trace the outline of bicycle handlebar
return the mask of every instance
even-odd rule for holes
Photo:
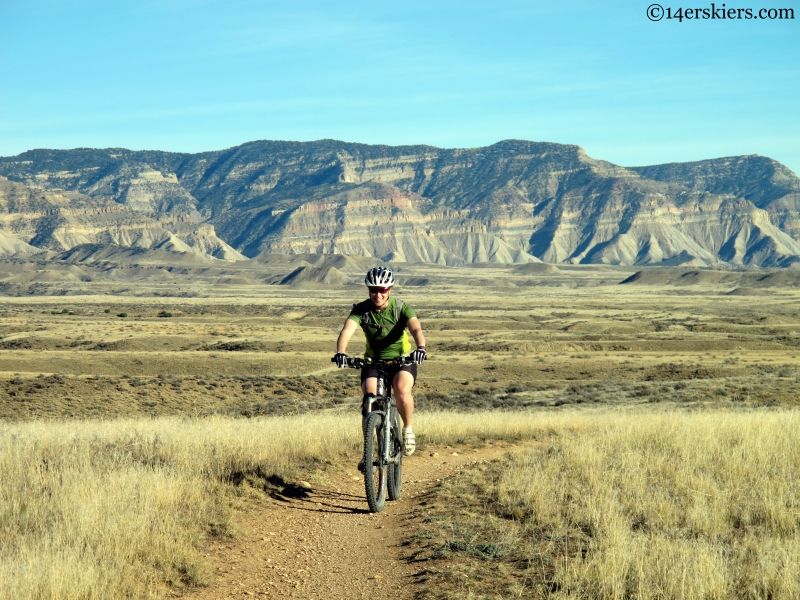
[[[346,360],[346,366],[349,368],[361,368],[366,365],[370,364],[375,365],[395,366],[402,367],[416,363],[408,356],[404,356],[390,361],[375,359],[366,360],[361,358],[354,358],[348,357]],[[331,357],[331,362],[336,362],[335,357]]]

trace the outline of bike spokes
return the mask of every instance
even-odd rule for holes
[[[368,503],[371,512],[379,512],[383,509],[386,497],[387,487],[387,466],[381,456],[381,437],[383,433],[383,417],[381,413],[373,412],[368,415],[365,430],[364,448],[365,470],[365,490]]]

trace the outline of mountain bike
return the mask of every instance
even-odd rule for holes
[[[390,361],[384,361],[375,359],[347,358],[347,367],[360,369],[367,365],[375,366],[378,372],[377,391],[376,395],[367,395],[364,400],[366,419],[364,430],[364,453],[363,457],[365,490],[370,512],[379,512],[383,510],[387,494],[390,501],[400,499],[402,476],[403,442],[399,416],[391,394],[392,388],[389,378],[389,369],[409,365],[414,362],[406,356]]]

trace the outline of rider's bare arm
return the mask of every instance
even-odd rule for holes
[[[417,347],[426,346],[425,337],[422,331],[422,327],[420,321],[416,316],[408,320],[408,330],[414,339]]]
[[[353,320],[348,318],[345,322],[339,335],[337,342],[337,353],[345,353],[349,342],[352,336],[358,328],[358,324]]]

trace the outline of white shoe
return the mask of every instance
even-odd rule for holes
[[[413,454],[415,450],[415,436],[413,431],[408,431],[404,429],[403,434],[404,455],[409,456]]]

